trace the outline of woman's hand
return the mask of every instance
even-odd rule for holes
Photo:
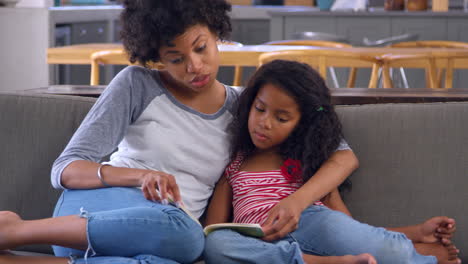
[[[272,241],[283,238],[285,236],[289,233],[297,229],[299,222],[301,214],[304,209],[300,202],[299,202],[294,198],[290,196],[283,199],[269,211],[267,220],[265,222],[262,226],[265,235],[262,239],[266,241]]]
[[[181,202],[180,192],[174,176],[160,171],[147,171],[149,172],[144,174],[141,180],[141,187],[144,195],[146,199],[156,202],[160,200],[163,204],[167,204],[169,195],[173,198],[175,202]]]

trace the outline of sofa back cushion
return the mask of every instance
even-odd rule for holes
[[[447,215],[456,219],[458,230],[454,239],[461,252],[468,252],[468,134],[468,102],[454,102],[452,103],[405,104],[390,104],[347,106],[338,106],[337,110],[343,125],[345,137],[360,161],[360,168],[350,177],[353,185],[351,192],[345,193],[345,201],[354,217],[359,220],[377,226],[394,226],[415,224],[435,215]]]
[[[93,98],[52,95],[42,95],[23,92],[0,92],[0,145],[2,149],[0,153],[0,210],[10,210],[18,213],[25,219],[37,219],[51,216],[56,202],[61,192],[52,188],[50,182],[50,173],[52,164],[64,148],[75,131],[95,101]],[[47,246],[46,252],[50,252]]]

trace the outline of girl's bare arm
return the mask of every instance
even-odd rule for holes
[[[230,222],[232,214],[232,189],[227,180],[223,175],[219,181],[216,186],[212,197],[208,207],[205,221],[205,225],[220,223]]]
[[[351,213],[350,212],[346,206],[337,188],[330,193],[322,199],[322,202],[329,208],[333,210],[339,211],[351,217],[352,217]]]

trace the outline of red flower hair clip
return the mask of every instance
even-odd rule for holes
[[[298,160],[296,160],[289,158],[287,159],[286,159],[281,167],[281,171],[285,178],[290,182],[297,182],[302,181],[302,175],[301,162]]]

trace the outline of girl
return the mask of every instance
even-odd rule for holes
[[[307,190],[315,185],[314,178],[319,174],[322,163],[336,151],[347,147],[342,141],[341,125],[330,101],[329,91],[320,75],[307,65],[290,61],[276,60],[263,66],[257,71],[240,97],[239,108],[232,126],[233,136],[231,153],[233,160],[226,170],[225,175],[218,184],[207,214],[207,224],[229,221],[232,205],[234,222],[261,224],[265,234],[263,240],[243,236],[231,230],[217,230],[208,236],[205,249],[205,259],[209,263],[375,263],[376,259],[380,263],[437,263],[435,256],[424,256],[417,253],[411,242],[405,235],[357,222],[345,214],[330,209],[317,200],[311,201]],[[443,237],[437,230],[442,227],[444,233],[450,233],[454,223],[452,218],[440,217],[431,219],[409,232],[415,241],[425,241],[426,237]],[[294,231],[279,237],[269,235],[279,221],[291,227]],[[330,195],[324,201],[332,207],[338,207],[339,203]],[[285,210],[295,211],[289,215],[300,215],[300,219],[281,217]],[[453,260],[444,263],[455,263],[460,260]],[[318,257],[315,255],[340,257]]]
[[[203,213],[217,181],[229,161],[229,149],[227,127],[232,119],[238,96],[233,88],[222,84],[216,79],[220,59],[216,41],[228,38],[231,28],[229,13],[231,6],[224,0],[125,0],[122,15],[122,41],[131,61],[146,65],[159,61],[165,66],[162,71],[136,66],[128,67],[116,76],[100,97],[53,166],[51,176],[53,187],[64,190],[56,206],[53,218],[25,221],[13,212],[0,212],[0,250],[32,243],[51,244],[58,259],[31,259],[31,263],[67,263],[71,254],[75,263],[186,263],[196,260],[202,253],[205,240],[201,227],[180,210],[167,204],[168,192],[181,202],[198,218]],[[314,176],[319,188],[308,191],[311,199],[319,199],[339,185],[357,165],[357,160],[351,151],[339,151],[323,164],[322,172],[326,177]],[[278,221],[269,232],[272,238],[291,232],[295,228],[284,221]],[[287,219],[300,213],[284,210],[279,219]],[[110,160],[104,159],[111,153]]]

